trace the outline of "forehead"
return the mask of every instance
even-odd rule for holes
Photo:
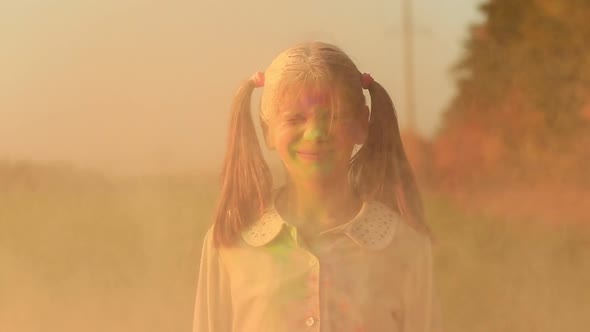
[[[261,103],[261,110],[260,117],[264,122],[284,115],[312,108],[317,111],[323,110],[335,115],[343,112],[348,113],[354,113],[365,102],[360,85],[358,91],[355,90],[356,86],[349,84],[350,81],[330,76],[314,76],[308,73],[288,73],[269,80],[269,84],[264,88]]]
[[[286,91],[282,97],[281,100],[280,106],[286,107],[290,107],[307,108],[315,106],[331,106],[333,97],[331,90],[313,87],[304,87],[299,89],[293,89],[290,91]]]
[[[339,110],[340,108],[342,96],[337,88],[337,87],[326,84],[318,83],[312,84],[301,84],[289,86],[282,89],[279,94],[278,99],[279,102],[277,111],[280,113],[287,111],[299,111],[308,110],[312,108],[320,108],[334,110]]]

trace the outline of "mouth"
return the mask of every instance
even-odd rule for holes
[[[312,161],[316,161],[320,160],[325,159],[328,154],[328,151],[297,151],[297,155],[302,159]]]

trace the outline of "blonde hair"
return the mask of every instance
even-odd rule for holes
[[[354,191],[365,200],[378,200],[403,215],[408,223],[421,231],[430,233],[424,221],[421,199],[401,139],[395,108],[387,92],[379,83],[372,81],[368,88],[371,99],[371,106],[367,140],[350,161],[349,180]],[[244,228],[257,220],[271,204],[272,178],[268,165],[264,159],[256,134],[250,110],[252,93],[256,86],[253,78],[243,82],[233,100],[228,142],[221,178],[221,191],[214,217],[214,238],[216,245],[231,245]],[[297,87],[313,84],[323,84],[331,90],[332,104],[337,110],[343,105],[359,109],[366,104],[361,85],[361,73],[351,59],[339,47],[321,42],[313,42],[297,45],[280,53],[272,62],[264,74],[264,87],[261,100],[260,119],[264,126],[279,109],[286,93]]]

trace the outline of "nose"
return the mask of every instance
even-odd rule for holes
[[[303,135],[303,139],[309,141],[325,141],[329,136],[329,126],[327,121],[321,117],[315,117],[308,122]]]

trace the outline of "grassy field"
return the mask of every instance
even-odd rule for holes
[[[0,169],[0,331],[146,331],[190,331],[199,255],[202,237],[210,222],[216,191],[214,179],[189,175],[125,178],[106,177],[83,171],[10,166]],[[461,212],[440,195],[426,194],[427,215],[437,239],[436,276],[448,331],[482,332],[517,331],[585,331],[590,324],[590,231],[564,222],[543,225],[521,220],[497,220]]]

